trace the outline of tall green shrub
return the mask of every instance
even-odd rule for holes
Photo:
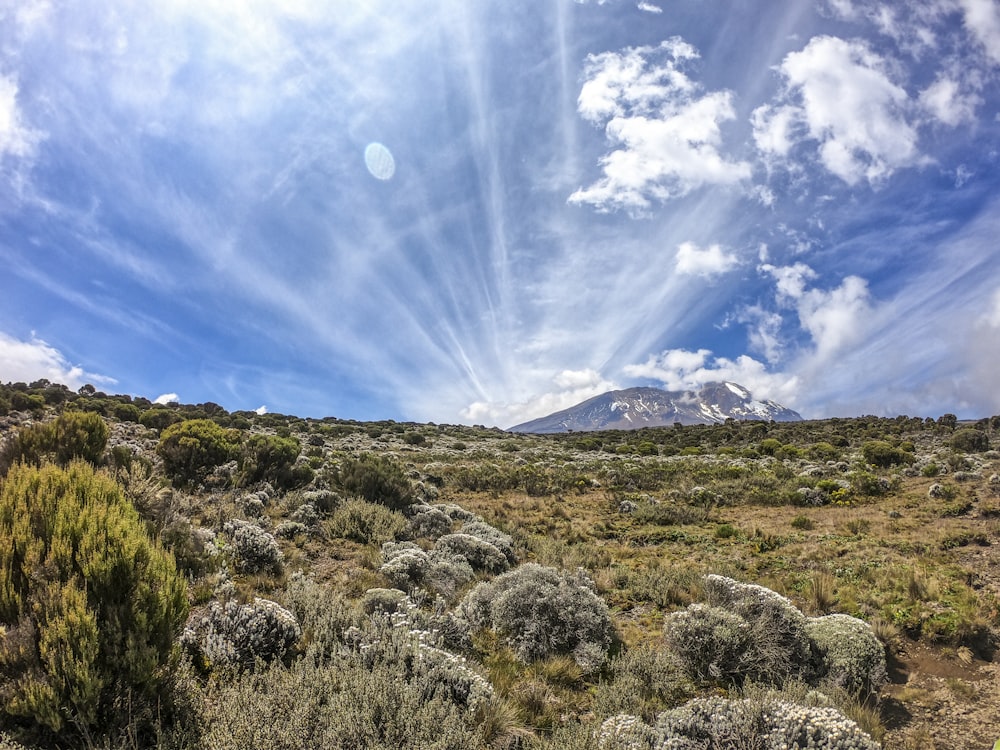
[[[366,454],[358,459],[349,459],[343,462],[337,476],[340,485],[344,491],[368,502],[381,504],[397,511],[413,503],[414,497],[412,485],[398,465],[390,460],[373,454]]]
[[[92,412],[66,412],[53,421],[29,425],[18,432],[0,451],[0,474],[5,473],[10,466],[19,461],[36,465],[48,460],[64,465],[77,458],[96,464],[101,463],[109,434],[108,426],[99,414]]]
[[[163,461],[166,473],[178,483],[194,483],[201,480],[216,467],[238,457],[240,435],[238,431],[224,428],[209,419],[192,419],[171,425],[163,430],[156,451]]]
[[[186,586],[171,557],[147,537],[142,521],[112,478],[77,460],[67,468],[14,465],[0,488],[0,624],[6,632],[0,640],[0,718],[19,718],[59,734],[72,727],[101,730],[129,717],[116,716],[116,705],[127,699],[134,712],[156,700],[174,640],[187,614]]]
[[[251,485],[264,480],[271,481],[279,487],[288,488],[296,484],[296,474],[293,470],[295,462],[300,453],[301,445],[295,437],[284,437],[260,434],[247,436],[240,449],[241,484]]]

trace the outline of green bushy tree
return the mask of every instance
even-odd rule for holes
[[[301,446],[297,438],[257,434],[247,436],[240,447],[239,456],[242,484],[248,485],[267,480],[282,488],[289,488],[300,483],[300,479],[310,479],[295,470],[295,462],[301,452]]]
[[[194,483],[201,480],[216,467],[236,458],[239,453],[239,431],[224,428],[209,419],[194,419],[176,423],[163,430],[156,451],[163,461],[166,473],[178,483]]]
[[[973,453],[983,452],[989,450],[990,446],[989,439],[985,432],[975,429],[967,428],[969,429],[960,429],[953,433],[949,441],[949,445],[955,450],[960,452]]]
[[[65,734],[71,726],[88,731],[111,728],[119,718],[114,707],[127,699],[136,713],[140,705],[154,705],[170,657],[174,640],[187,614],[186,586],[171,557],[147,537],[143,522],[112,478],[77,460],[67,467],[14,465],[0,488],[0,587],[0,624],[6,632],[0,640],[0,719],[24,721],[54,733]]]
[[[888,468],[895,465],[912,464],[916,460],[914,455],[887,442],[875,440],[864,443],[861,450],[865,461],[880,468]]]

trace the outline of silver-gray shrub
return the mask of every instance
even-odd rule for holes
[[[742,682],[759,659],[755,649],[753,632],[747,620],[739,615],[726,609],[699,604],[693,604],[683,610],[666,616],[664,622],[664,634],[667,645],[687,675],[693,680],[701,682],[715,682],[725,684]]]
[[[471,534],[463,533],[453,533],[440,537],[435,544],[435,549],[451,557],[457,557],[465,559],[474,570],[494,574],[506,571],[510,565],[508,558],[503,552],[491,543]]]
[[[810,677],[815,665],[815,655],[811,641],[806,631],[806,617],[786,598],[760,585],[743,583],[720,575],[710,574],[704,578],[704,587],[707,603],[740,616],[747,622],[753,635],[751,652],[746,657],[746,678],[756,682],[780,682],[789,677]]]
[[[510,565],[515,565],[517,561],[512,537],[482,520],[465,522],[460,529],[460,533],[471,535],[492,545],[503,553]]]
[[[451,532],[453,521],[448,515],[438,508],[421,503],[408,507],[406,513],[408,520],[408,534],[414,538],[426,538],[434,540]]]
[[[277,542],[271,534],[256,525],[233,518],[224,525],[224,531],[230,538],[229,547],[233,564],[237,571],[244,573],[270,572],[277,573],[281,572],[283,557]]]
[[[291,539],[298,535],[306,534],[309,530],[307,526],[300,522],[290,520],[284,521],[277,526],[275,530],[275,536],[286,539]]]
[[[816,645],[822,657],[822,672],[824,679],[834,685],[863,698],[876,693],[888,681],[885,648],[866,622],[845,614],[833,614],[822,617],[811,618],[806,625],[807,633]]]
[[[213,602],[205,615],[192,619],[181,637],[181,644],[191,655],[204,661],[212,668],[251,668],[258,659],[266,662],[285,659],[303,633],[294,615],[273,601],[256,598],[250,604],[242,604],[232,599],[224,603]]]
[[[476,514],[463,508],[457,504],[449,503],[438,503],[431,506],[440,510],[454,521],[460,521],[464,522],[480,520]]]
[[[230,681],[189,681],[190,700],[198,712],[195,723],[200,730],[199,746],[216,750],[241,750],[252,747],[292,750],[303,748],[392,748],[400,750],[464,750],[489,746],[477,721],[479,706],[491,699],[491,689],[470,665],[452,663],[451,658],[420,648],[406,631],[390,628],[374,641],[322,657],[309,653],[288,668],[276,664],[257,674],[245,673]]]
[[[446,544],[444,549],[436,549],[426,552],[413,542],[386,542],[382,546],[383,563],[379,570],[395,588],[410,592],[420,587],[451,600],[458,591],[475,577],[475,572],[467,559],[458,552],[467,551],[463,546]],[[499,561],[498,551],[491,554],[494,560]]]
[[[316,506],[310,502],[304,502],[290,514],[290,520],[300,523],[306,526],[313,526],[319,521],[320,513]]]
[[[605,662],[614,632],[607,606],[596,593],[592,581],[581,572],[566,573],[529,562],[488,582],[481,583],[468,593],[459,606],[459,613],[475,628],[486,628],[495,631],[506,641],[521,661],[528,662],[558,654],[571,655],[581,668],[588,672],[598,670]]]
[[[385,542],[381,549],[383,560],[380,571],[396,589],[407,591],[422,584],[431,564],[428,558],[428,554],[417,545],[409,542]]]
[[[755,748],[759,750],[787,750],[791,748],[812,748],[816,750],[878,750],[881,746],[835,708],[806,706],[779,700],[758,701],[746,699],[732,700],[714,697],[694,699],[680,707],[661,713],[650,726],[633,715],[617,715],[605,721],[601,726],[599,746],[606,749],[627,747],[631,750],[704,750],[708,748]]]

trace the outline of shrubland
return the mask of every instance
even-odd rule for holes
[[[228,411],[215,404],[167,405],[42,382],[0,386],[0,747],[88,747],[739,748],[936,748],[987,745],[1000,718],[1000,701],[987,690],[1000,629],[1000,453],[1000,420],[859,417],[795,423],[742,423],[551,436],[517,435],[480,427],[354,421]],[[928,659],[949,679],[938,687],[921,670]]]

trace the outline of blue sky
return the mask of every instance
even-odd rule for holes
[[[0,1],[0,381],[47,379],[116,392],[314,416],[510,425],[560,409],[612,388],[646,384],[680,388],[727,378],[814,418],[865,414],[980,417],[1000,413],[1000,4],[995,0],[931,0],[879,3],[862,0],[487,0],[227,2],[168,0],[159,3]]]

